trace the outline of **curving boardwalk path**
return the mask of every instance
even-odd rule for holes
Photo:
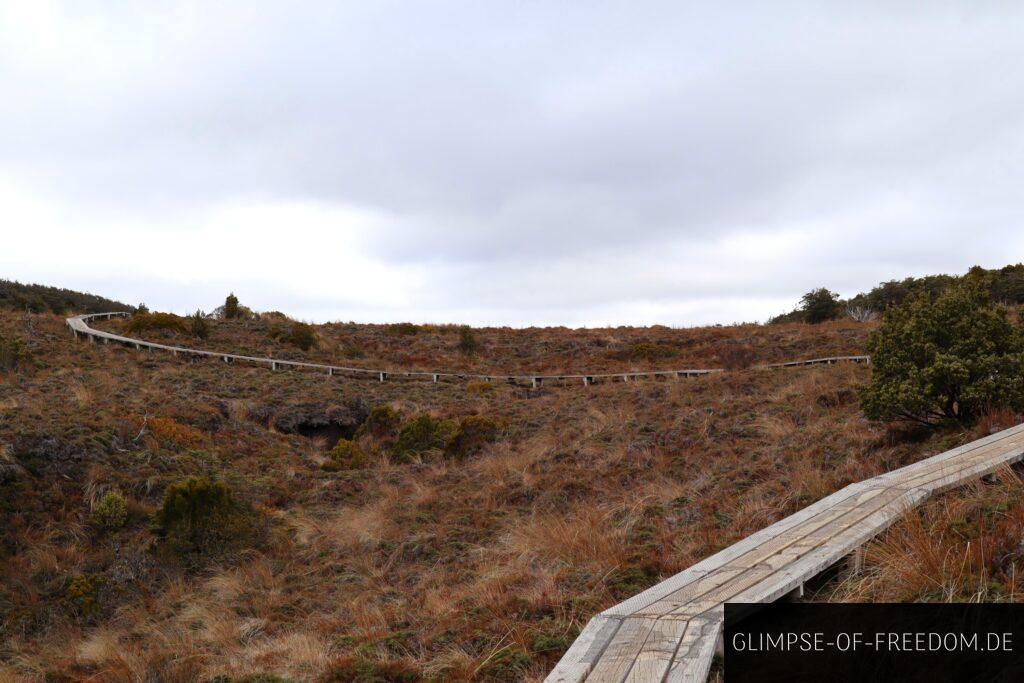
[[[701,562],[594,617],[547,678],[546,682],[705,681],[722,633],[725,602],[770,602],[791,594],[802,594],[803,583],[852,553],[855,570],[861,565],[860,546],[894,522],[901,514],[934,493],[985,475],[1024,458],[1024,425],[1020,425],[919,462],[849,486],[711,556]]]
[[[128,337],[92,328],[88,323],[92,319],[109,319],[115,317],[126,317],[131,314],[123,312],[113,312],[78,315],[67,319],[66,323],[76,337],[83,336],[93,342],[118,343],[139,349],[167,351],[176,355],[218,358],[228,363],[243,362],[267,366],[273,370],[290,367],[325,372],[329,375],[340,375],[354,377],[372,377],[382,382],[394,378],[418,379],[436,382],[443,380],[467,380],[504,381],[515,384],[528,383],[535,388],[546,382],[562,382],[573,381],[588,385],[602,380],[611,381],[627,381],[643,378],[664,377],[668,378],[693,377],[724,372],[720,369],[689,369],[610,373],[546,375],[540,374],[510,375],[416,371],[396,371],[349,367],[233,354],[162,344]],[[839,356],[771,364],[762,367],[775,368],[844,362],[870,362],[869,356]]]

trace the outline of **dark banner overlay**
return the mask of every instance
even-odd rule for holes
[[[874,681],[925,681],[929,683],[952,681],[1024,681],[1024,605],[1006,604],[864,604],[776,603],[768,604],[725,604],[724,667],[726,683],[827,681],[831,683]]]

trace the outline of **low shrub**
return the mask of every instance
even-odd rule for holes
[[[206,315],[200,309],[189,317],[191,335],[202,340],[208,339],[210,332],[210,327]]]
[[[458,347],[459,351],[465,354],[472,354],[479,350],[480,345],[474,334],[473,330],[468,326],[461,326],[459,329],[459,338]]]
[[[677,350],[670,346],[663,344],[656,344],[643,342],[634,344],[630,349],[630,355],[632,359],[652,362],[673,357],[677,355]]]
[[[399,462],[406,462],[413,456],[425,453],[432,450],[444,451],[448,449],[458,431],[458,427],[453,421],[436,418],[429,415],[420,415],[403,425],[398,434],[398,438],[392,450]]]
[[[389,334],[404,336],[412,336],[418,334],[421,328],[417,325],[409,322],[401,322],[387,325],[386,330]]]
[[[425,679],[423,674],[417,669],[401,661],[381,661],[362,656],[358,657],[346,657],[335,661],[323,675],[320,680],[324,683],[416,683]]]
[[[78,575],[72,578],[65,590],[65,598],[70,604],[81,616],[86,617],[92,615],[97,608],[96,601],[96,591],[103,582],[101,576]]]
[[[197,447],[203,439],[203,433],[197,429],[180,423],[170,418],[160,417],[151,417],[146,422],[146,428],[151,435],[160,442],[165,445],[181,448],[192,449]]]
[[[129,334],[158,331],[185,333],[186,329],[182,319],[171,313],[154,313],[142,312],[134,314],[126,325],[124,330]]]
[[[267,331],[268,336],[272,339],[293,345],[304,351],[306,351],[317,346],[319,342],[317,335],[313,327],[309,324],[296,322],[287,327],[281,324],[276,323],[271,325]]]
[[[466,383],[466,389],[469,393],[480,394],[490,393],[494,391],[495,387],[494,383],[482,380],[476,380]]]
[[[357,435],[368,434],[378,438],[392,438],[396,436],[401,422],[401,414],[389,405],[381,405],[372,409],[367,417],[357,431]]]
[[[304,351],[308,351],[318,345],[318,338],[314,329],[311,325],[299,322],[292,325],[288,334],[284,337],[284,341],[297,347]]]
[[[500,429],[499,423],[492,419],[479,415],[472,415],[460,419],[458,430],[448,445],[447,451],[449,455],[459,458],[463,458],[475,454],[487,444],[495,441],[499,435]]]
[[[115,491],[107,492],[90,513],[90,521],[98,528],[105,531],[111,531],[123,527],[127,519],[127,510],[125,498]]]
[[[15,369],[25,357],[25,352],[22,343],[16,339],[6,339],[0,336],[0,371],[9,371]]]
[[[356,441],[341,438],[329,453],[330,460],[324,465],[331,464],[324,469],[342,469],[346,470],[357,469],[361,469],[367,466],[367,457]]]
[[[243,547],[255,541],[256,529],[255,513],[248,505],[236,500],[229,488],[223,483],[203,477],[190,477],[184,481],[169,486],[165,492],[163,503],[153,516],[154,528],[161,538],[161,545],[175,554],[193,561]]]
[[[722,367],[727,370],[734,371],[747,369],[753,364],[755,356],[754,349],[749,344],[733,343],[726,343],[718,353],[719,361]]]

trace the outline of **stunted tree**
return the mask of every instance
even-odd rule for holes
[[[843,307],[838,294],[832,292],[826,288],[818,288],[804,294],[801,300],[800,309],[803,313],[804,320],[809,323],[814,324],[838,318],[843,315]]]
[[[880,326],[869,338],[868,350],[872,357],[872,377],[869,385],[862,389],[861,403],[867,418],[883,420],[905,420],[934,425],[950,420],[971,421],[989,407],[1024,408],[1024,358],[1021,327],[1009,322],[1005,310],[993,307],[985,289],[960,285],[942,292],[935,299],[924,292],[887,311]]]
[[[223,317],[227,319],[235,319],[240,317],[239,299],[231,292],[226,298],[223,310]]]
[[[194,337],[205,340],[209,337],[209,324],[205,314],[202,310],[198,310],[189,317],[190,325],[190,331]]]

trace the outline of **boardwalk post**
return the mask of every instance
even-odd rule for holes
[[[437,383],[439,381],[439,377],[436,373],[432,375],[432,379],[433,383]]]
[[[379,381],[383,383],[386,379],[388,374],[384,372],[380,372],[379,375]]]

